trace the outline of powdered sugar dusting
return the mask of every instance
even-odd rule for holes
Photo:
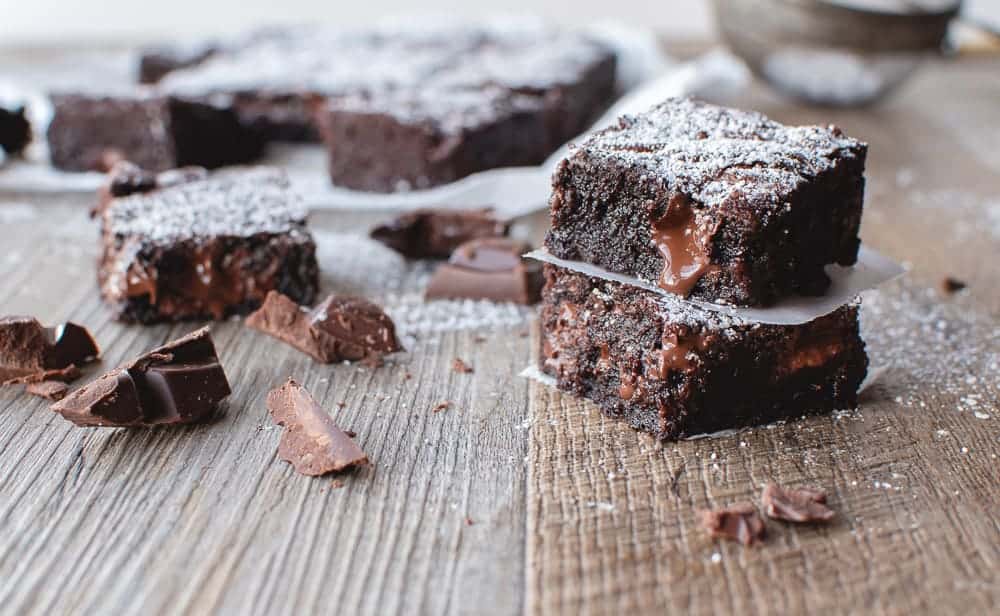
[[[121,236],[132,236],[145,242],[170,243],[187,239],[222,236],[247,237],[258,234],[305,233],[304,222],[307,214],[300,197],[292,192],[285,172],[272,168],[262,167],[219,172],[205,180],[181,184],[146,193],[115,199],[104,213],[108,232]]]
[[[863,143],[844,136],[836,128],[812,126],[789,127],[770,120],[759,113],[720,107],[687,99],[670,99],[639,115],[621,117],[617,125],[594,134],[576,149],[576,155],[608,161],[626,166],[638,166],[650,172],[646,179],[685,193],[704,206],[718,206],[734,196],[774,207],[784,207],[784,197],[810,179],[831,168],[841,159],[861,156],[866,147]]]

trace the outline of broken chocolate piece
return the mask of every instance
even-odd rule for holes
[[[941,286],[942,290],[947,294],[953,294],[965,289],[968,285],[963,281],[950,276],[942,279]]]
[[[460,373],[471,373],[474,371],[473,368],[461,359],[459,358],[454,358],[452,367],[453,371]]]
[[[31,128],[25,112],[25,108],[23,106],[10,110],[0,107],[0,148],[8,154],[15,154],[21,152],[31,140]]]
[[[773,483],[769,483],[765,488],[762,494],[762,502],[765,514],[771,518],[795,522],[826,522],[834,517],[834,511],[826,507],[826,493],[821,490],[807,487],[799,488],[784,488]]]
[[[69,322],[53,327],[45,327],[36,319],[29,317],[0,317],[0,384],[52,370],[64,369],[74,365],[81,365],[99,356],[99,349],[88,331],[82,326]]]
[[[494,217],[491,209],[461,210],[437,209],[422,209],[403,214],[395,219],[372,230],[371,237],[406,257],[415,259],[432,258],[448,258],[458,246],[473,239],[506,236],[510,225]]]
[[[80,426],[110,426],[131,427],[196,423],[213,417],[219,403],[232,392],[219,360],[208,328],[202,328],[182,338],[146,353],[125,366],[107,374],[77,390],[50,408],[68,420]]]
[[[394,323],[379,306],[363,298],[332,295],[309,311],[281,294],[271,290],[260,308],[246,319],[246,325],[272,336],[324,363],[346,360],[363,360],[377,366],[383,355],[403,350],[396,336]]]
[[[506,301],[529,305],[539,301],[542,282],[541,265],[534,261],[526,262],[520,256],[529,250],[528,244],[506,238],[484,238],[467,242],[456,249],[446,264],[442,264],[435,272],[425,293],[425,299],[483,299],[493,301]]]
[[[55,401],[63,399],[68,391],[68,384],[58,381],[41,381],[36,383],[29,383],[25,390],[29,394]]]
[[[267,398],[267,406],[274,422],[285,428],[280,441],[278,452],[280,458],[292,464],[297,472],[311,476],[321,475],[368,463],[368,458],[358,445],[335,424],[327,412],[323,410],[303,387],[290,378],[284,385],[271,391]]]
[[[701,526],[714,538],[722,538],[739,542],[745,545],[750,545],[763,540],[766,533],[764,521],[751,503],[745,502],[735,504],[725,508],[714,510],[706,510],[701,512]]]

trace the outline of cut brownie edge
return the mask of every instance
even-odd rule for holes
[[[858,330],[858,305],[850,304],[826,316],[802,325],[765,325],[698,308],[686,302],[622,284],[591,278],[547,263],[542,308],[541,369],[557,379],[558,388],[591,400],[606,414],[665,440],[852,407],[857,405],[857,390],[867,371],[867,357]]]

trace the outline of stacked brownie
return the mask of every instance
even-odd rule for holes
[[[543,298],[543,370],[556,377],[560,388],[594,400],[604,412],[665,439],[855,405],[858,386],[866,374],[867,359],[858,329],[858,307],[855,302],[805,324],[777,325],[751,322],[726,306],[766,307],[794,295],[822,295],[830,284],[825,265],[854,265],[860,244],[858,236],[863,198],[866,145],[847,137],[834,127],[788,127],[755,113],[717,107],[685,99],[671,99],[640,115],[622,117],[616,125],[590,136],[563,161],[554,174],[547,250],[557,258],[578,261],[658,286],[662,292],[596,278],[548,263]]]
[[[97,211],[102,227],[102,253],[97,274],[102,295],[121,320],[145,323],[206,318],[219,319],[256,310],[272,289],[302,304],[312,304],[318,288],[318,270],[313,239],[306,226],[306,211],[298,196],[291,191],[287,177],[279,170],[264,168],[221,172],[211,175],[198,167],[153,174],[122,163],[113,170]]]
[[[260,155],[262,144],[272,140],[324,141],[329,153],[329,171],[334,184],[356,189],[384,192],[439,185],[481,170],[502,166],[538,164],[565,142],[582,132],[613,99],[617,58],[608,47],[585,36],[528,22],[477,26],[385,27],[354,31],[305,28],[271,31],[226,44],[149,51],[142,59],[142,81],[157,83],[121,93],[59,95],[54,97],[55,114],[48,138],[54,166],[74,170],[106,167],[108,159],[127,159],[154,170],[191,164],[209,167],[249,161]]]

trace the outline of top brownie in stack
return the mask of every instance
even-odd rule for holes
[[[256,309],[272,289],[304,305],[314,301],[319,282],[314,240],[306,227],[306,212],[299,198],[291,191],[287,177],[280,170],[265,168],[221,172],[211,175],[196,169],[175,170],[152,176],[120,164],[113,172],[104,195],[110,195],[98,209],[102,227],[102,250],[98,278],[102,295],[121,320],[146,323],[204,318],[218,319]]]
[[[587,262],[617,273],[633,276],[685,297],[738,305],[767,305],[793,294],[823,294],[830,282],[823,268],[829,264],[852,265],[857,259],[864,186],[863,174],[867,145],[843,135],[837,127],[783,126],[758,113],[719,107],[687,99],[669,99],[641,115],[621,117],[616,125],[589,136],[559,165],[552,180],[551,227],[544,244],[555,257]]]

